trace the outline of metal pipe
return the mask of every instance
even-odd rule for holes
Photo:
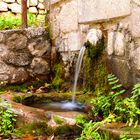
[[[21,13],[22,19],[22,27],[23,29],[27,28],[27,0],[22,0],[21,3],[22,1],[21,5],[22,3],[22,9]]]

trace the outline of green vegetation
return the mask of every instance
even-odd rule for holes
[[[84,76],[84,87],[86,92],[98,90],[108,90],[108,84],[106,78],[107,80],[107,72],[105,64],[104,52],[105,47],[104,46],[104,41],[102,38],[97,44],[96,46],[91,45],[89,42],[86,45],[87,49],[86,50],[85,55],[83,59]]]
[[[56,91],[60,91],[62,83],[63,83],[62,74],[63,76],[63,69],[61,64],[55,64],[52,71],[53,71],[54,75],[55,75],[52,82],[52,88],[56,90]]]
[[[5,102],[1,102],[0,105],[0,136],[4,137],[8,137],[12,135],[13,134],[18,135],[19,133],[15,128],[16,116],[18,116],[14,114],[12,110],[12,107],[9,103]]]
[[[53,132],[51,128],[48,128],[47,123],[45,122],[41,122],[39,123],[35,123],[25,124],[21,126],[23,127],[19,127],[18,130],[20,130],[21,134],[24,135],[25,135],[29,134],[35,136],[46,135],[50,136],[48,135],[52,135],[52,131]]]
[[[60,125],[65,121],[61,118],[57,116],[54,116],[53,118],[56,123]]]
[[[81,118],[78,118],[77,121],[78,125],[82,125],[83,129],[80,139],[79,137],[77,140],[89,140],[94,138],[95,140],[102,139],[104,140],[105,139],[101,138],[102,136],[99,131],[100,128],[103,124],[115,122],[123,122],[127,124],[125,125],[136,127],[138,124],[139,119],[140,115],[140,110],[139,106],[138,101],[140,94],[140,84],[135,84],[130,97],[125,97],[125,95],[124,95],[126,91],[123,88],[121,84],[119,84],[119,79],[112,74],[108,75],[108,80],[109,84],[111,87],[111,91],[108,93],[101,93],[97,94],[97,97],[93,98],[91,101],[92,106],[92,110],[90,114],[94,120],[89,122]]]
[[[0,16],[0,30],[12,29],[16,29],[21,28],[21,15],[18,15],[16,16],[10,13],[11,14],[5,14],[7,15]],[[41,26],[42,23],[41,24],[41,20],[43,22],[44,21],[45,23],[45,17],[41,16],[36,17],[38,16],[37,15],[29,13],[28,12],[27,19],[29,28],[30,27],[34,27]]]

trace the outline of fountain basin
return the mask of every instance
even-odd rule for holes
[[[30,125],[35,124],[34,126],[41,125],[42,125],[43,122],[43,130],[47,130],[47,136],[54,134],[56,135],[54,136],[59,136],[63,140],[62,136],[63,137],[65,134],[64,140],[66,137],[73,136],[74,138],[75,139],[69,138],[72,140],[76,139],[75,138],[75,136],[79,135],[81,132],[81,128],[79,129],[76,125],[75,117],[79,116],[77,115],[82,115],[86,117],[86,114],[80,111],[76,111],[77,109],[81,110],[81,107],[78,106],[82,104],[76,103],[74,104],[70,102],[60,102],[55,103],[50,101],[50,98],[44,99],[44,95],[43,94],[33,95],[34,96],[27,94],[19,93],[17,94],[2,94],[1,97],[3,101],[7,101],[8,102],[12,105],[13,109],[13,112],[17,114],[18,115],[17,120],[17,128],[21,129],[26,127],[27,129]],[[33,103],[39,103],[40,101],[42,108],[39,107],[27,106],[27,104],[30,105],[33,100]],[[54,106],[56,107],[56,105],[59,109],[50,110],[49,108],[43,108],[48,105]],[[45,101],[49,103],[42,103]],[[34,128],[35,130],[33,131],[36,131],[36,128]],[[68,101],[69,98],[67,98],[67,101]],[[57,101],[61,99],[59,97],[59,99]],[[42,106],[43,104],[46,106]],[[38,97],[38,98],[36,97],[37,95]],[[42,99],[41,101],[39,100]],[[38,105],[40,104],[35,104]]]

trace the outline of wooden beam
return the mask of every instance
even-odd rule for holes
[[[22,27],[23,29],[27,28],[27,0],[22,0],[21,3],[22,1],[21,5],[22,3],[22,12],[21,10],[22,14],[21,12],[22,20]]]

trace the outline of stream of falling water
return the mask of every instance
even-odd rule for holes
[[[77,84],[78,79],[80,71],[83,58],[85,51],[86,47],[85,49],[85,46],[83,46],[80,51],[79,54],[77,61],[75,70],[74,83],[73,90],[72,103],[75,103],[76,90]]]

